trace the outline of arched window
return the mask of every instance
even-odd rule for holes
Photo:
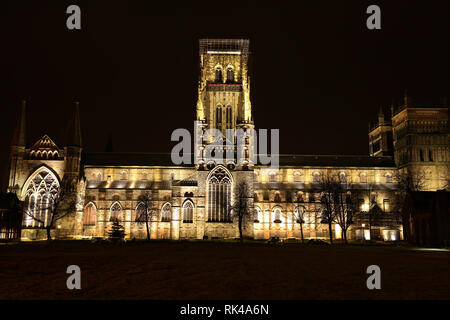
[[[345,183],[346,181],[346,174],[344,172],[340,172],[339,175],[339,180],[341,183]]]
[[[302,206],[298,206],[295,210],[294,212],[294,216],[295,222],[300,223],[305,223],[305,208]]]
[[[138,222],[145,222],[146,220],[146,211],[144,203],[140,202],[136,208],[135,213],[135,221]]]
[[[294,172],[294,182],[301,182],[301,176],[300,172]]]
[[[222,69],[221,67],[217,67],[215,71],[215,82],[220,83],[224,82],[223,81],[222,73]]]
[[[233,83],[234,81],[234,71],[232,67],[231,66],[227,68],[227,83]]]
[[[41,227],[49,225],[51,217],[51,213],[55,200],[57,199],[60,185],[55,175],[48,169],[44,167],[41,167],[29,178],[24,188],[24,214],[23,225],[26,227]],[[38,220],[44,222],[44,225],[37,221]]]
[[[361,173],[360,176],[360,183],[367,183],[367,177],[366,173]]]
[[[117,202],[116,202],[111,206],[110,211],[110,220],[111,222],[116,221],[122,221],[122,209],[121,205]]]
[[[170,222],[171,220],[171,205],[168,203],[167,203],[162,207],[162,211],[161,220],[163,222]]]
[[[121,175],[121,179],[123,180],[127,180],[127,171],[122,171]]]
[[[274,202],[281,202],[281,198],[280,193],[276,192],[278,193],[275,193],[274,198]]]
[[[276,176],[275,172],[270,172],[269,175],[269,181],[272,182],[276,182]]]
[[[392,174],[388,173],[385,175],[386,183],[392,183]]]
[[[193,221],[193,203],[190,201],[186,201],[183,206],[183,223],[192,223]]]
[[[261,209],[258,207],[256,207],[254,211],[254,222],[258,223],[260,222],[262,218]]]
[[[274,210],[274,221],[272,222],[277,223],[281,223],[281,210],[277,208],[277,209]]]
[[[229,104],[229,106],[227,106],[226,111],[226,124],[227,128],[231,128],[232,126],[232,108]]]
[[[315,183],[319,183],[320,181],[320,176],[319,172],[314,172],[313,175],[313,182]]]
[[[85,206],[83,214],[83,225],[95,225],[96,221],[96,215],[97,211],[95,205],[91,202]]]
[[[216,111],[216,127],[219,129],[221,129],[222,123],[222,110],[221,106],[217,106]]]
[[[298,202],[304,202],[303,195],[303,194],[300,190],[298,193],[297,191],[296,200]]]
[[[231,197],[231,180],[229,176],[226,171],[222,167],[218,167],[212,174],[208,182],[208,221],[227,222],[231,221],[230,216],[229,210]]]

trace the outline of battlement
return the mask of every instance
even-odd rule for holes
[[[247,55],[249,52],[249,39],[199,39],[199,46],[200,54],[208,54],[206,53],[212,54],[216,53],[217,54],[242,54]]]

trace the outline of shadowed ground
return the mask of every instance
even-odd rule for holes
[[[382,246],[313,246],[290,244],[280,247],[270,247],[264,244],[250,243],[242,245],[226,242],[140,242],[121,244],[94,244],[84,241],[57,241],[50,243],[27,243],[0,246],[0,299],[450,299],[450,253],[443,251],[412,250],[411,248]],[[68,290],[66,286],[66,268],[73,264],[81,266],[82,290]],[[381,290],[368,290],[366,286],[366,267],[373,264],[379,265],[381,269]]]

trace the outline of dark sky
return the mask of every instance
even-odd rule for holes
[[[449,95],[449,1],[297,1],[289,3],[278,1],[265,2],[261,1],[236,2],[218,1],[167,1],[157,5],[152,1],[2,1],[0,15],[0,105],[1,109],[0,164],[6,172],[9,146],[21,99],[28,100],[28,143],[32,144],[46,132],[62,148],[73,100],[80,100],[82,127],[85,151],[104,151],[108,133],[112,131],[115,151],[171,152],[170,134],[176,128],[191,128],[194,120],[198,74],[198,39],[203,37],[236,38],[249,38],[251,43],[252,104],[255,123],[258,128],[279,128],[281,132],[281,153],[318,154],[368,154],[367,121],[375,120],[379,109],[402,96],[405,88],[413,98],[435,100]],[[77,3],[82,9],[82,29],[74,32],[66,28],[66,7]],[[366,7],[371,4],[379,4],[382,14],[382,30],[371,31],[366,28]]]

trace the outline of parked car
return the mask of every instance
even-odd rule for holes
[[[311,239],[309,240],[308,240],[307,244],[314,245],[330,245],[330,243],[321,239]]]
[[[267,244],[272,244],[277,245],[282,243],[282,240],[278,237],[271,237],[267,240]]]

